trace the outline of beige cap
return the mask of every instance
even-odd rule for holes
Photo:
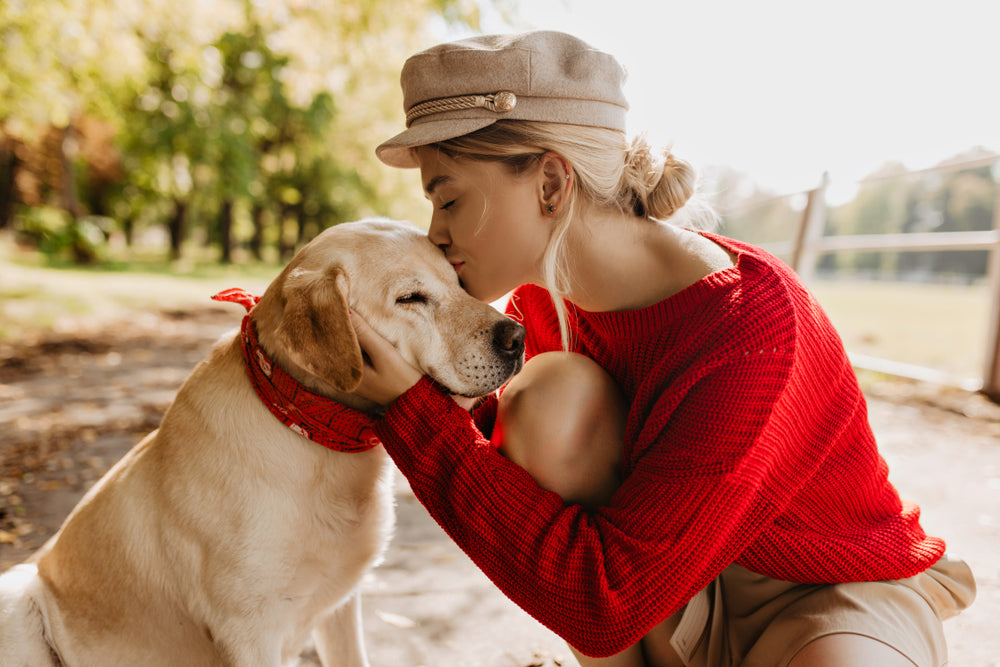
[[[554,31],[533,31],[517,34],[484,35],[436,46],[411,56],[404,65],[401,76],[407,130],[378,146],[375,152],[379,159],[390,166],[405,168],[418,166],[409,149],[465,135],[488,126],[501,119],[534,120],[625,130],[628,105],[622,90],[626,75],[625,70],[615,58],[570,35]]]

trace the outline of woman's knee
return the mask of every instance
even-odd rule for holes
[[[619,470],[627,405],[614,380],[595,362],[581,355],[561,352],[543,354],[532,358],[506,388],[500,399],[498,425],[501,450],[530,473],[541,486],[557,493],[566,500],[592,506],[606,504],[619,482]]]
[[[809,643],[799,651],[789,663],[789,667],[845,667],[857,665],[877,665],[881,667],[915,667],[914,663],[894,648],[877,640],[861,635],[849,633],[838,633],[823,636]]]

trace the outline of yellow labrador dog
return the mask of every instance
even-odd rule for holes
[[[83,498],[57,534],[29,560],[0,576],[0,663],[5,667],[101,667],[278,666],[297,657],[311,632],[323,665],[367,666],[360,625],[359,580],[379,559],[389,539],[393,520],[390,463],[370,428],[371,419],[341,405],[373,414],[374,407],[351,393],[361,380],[362,356],[348,316],[353,308],[415,364],[456,395],[477,396],[493,391],[522,366],[524,329],[463,291],[451,266],[423,233],[406,224],[374,220],[331,227],[300,251],[246,316],[241,332],[225,335],[181,387],[159,428],[133,449]],[[238,301],[249,296],[230,293],[221,298]]]

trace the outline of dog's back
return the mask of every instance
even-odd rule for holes
[[[0,575],[0,666],[5,667],[56,667],[60,664],[47,638],[47,631],[41,606],[44,602],[41,582],[34,564],[27,563],[19,565]]]

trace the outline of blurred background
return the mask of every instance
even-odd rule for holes
[[[373,148],[404,127],[399,72],[406,56],[436,43],[478,33],[544,28],[568,31],[617,56],[628,69],[629,128],[700,167],[702,196],[719,213],[715,231],[765,246],[797,269],[840,331],[865,389],[870,419],[900,494],[921,503],[923,525],[971,563],[981,588],[976,606],[946,625],[954,665],[998,667],[1000,504],[1000,187],[1000,3],[977,0],[839,0],[835,3],[794,0],[0,0],[0,571],[24,559],[48,539],[81,496],[120,456],[158,424],[182,381],[222,333],[238,325],[242,308],[210,302],[209,295],[233,286],[260,293],[294,251],[327,226],[372,215],[406,218],[424,227],[431,214],[415,170],[393,170],[376,161]],[[544,667],[574,664],[562,642],[504,599],[433,523],[400,480],[396,491],[401,521],[388,561],[366,585],[365,625],[375,664]],[[308,650],[298,667],[319,664]]]
[[[940,3],[894,0],[846,0],[836,3],[716,0],[702,2],[458,0],[7,0],[0,5],[0,231],[5,276],[0,276],[0,338],[32,326],[50,326],[67,299],[46,310],[44,295],[15,284],[15,266],[59,267],[75,286],[101,275],[210,276],[239,269],[262,280],[321,229],[345,221],[378,214],[425,223],[429,213],[415,172],[386,168],[374,158],[373,146],[403,128],[398,73],[407,55],[441,41],[483,32],[546,28],[568,31],[618,56],[629,71],[630,133],[642,132],[702,169],[702,194],[720,213],[719,232],[766,246],[797,268],[823,302],[858,360],[889,359],[894,371],[973,389],[995,385],[997,252],[1000,104],[995,26],[1000,24],[1000,5],[971,0]],[[72,293],[73,307],[86,308],[86,298]]]

